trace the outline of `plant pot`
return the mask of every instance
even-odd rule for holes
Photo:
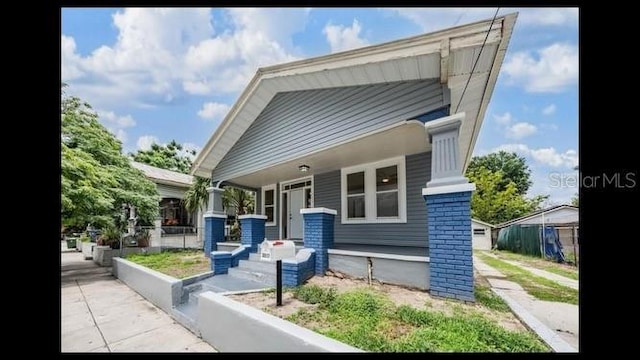
[[[73,249],[76,248],[76,239],[74,238],[70,238],[66,239],[67,248],[69,249]]]

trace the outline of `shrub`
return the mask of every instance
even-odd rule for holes
[[[315,285],[303,285],[298,287],[293,290],[293,296],[297,299],[306,303],[313,304],[319,304],[322,306],[327,306],[335,300],[336,296],[336,292],[335,288],[331,288],[325,289],[319,286]]]

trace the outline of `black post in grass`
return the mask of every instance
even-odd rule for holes
[[[277,306],[282,306],[282,260],[277,260],[276,263],[276,290]]]

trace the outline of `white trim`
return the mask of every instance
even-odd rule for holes
[[[363,257],[369,257],[387,259],[406,261],[417,262],[430,262],[430,257],[416,256],[402,255],[382,253],[368,252],[357,251],[336,249],[328,249],[329,254],[341,255]]]
[[[209,217],[220,218],[227,219],[227,215],[211,213],[205,213],[203,216],[203,218],[211,218]]]
[[[399,156],[378,161],[344,168],[341,169],[341,224],[393,223],[407,223],[406,208],[406,160],[405,156]],[[397,166],[398,178],[398,217],[377,217],[376,169],[394,165]],[[348,219],[347,184],[347,175],[352,173],[364,171],[365,179],[365,218],[361,219]]]
[[[453,125],[458,121],[464,121],[466,115],[465,112],[458,112],[458,113],[451,115],[439,118],[435,120],[425,122],[424,125],[427,130],[434,130],[437,128],[449,125]]]
[[[239,214],[238,219],[262,219],[266,220],[267,218],[267,216],[263,215],[250,214],[246,214],[244,215],[240,215]]]
[[[422,196],[441,194],[462,192],[475,191],[476,187],[475,183],[465,183],[467,184],[462,184],[448,185],[432,187],[422,188]]]
[[[266,216],[265,199],[266,199],[265,194],[266,191],[273,190],[273,222],[265,222],[265,226],[277,226],[277,208],[278,210],[277,201],[277,193],[276,189],[277,185],[275,184],[269,184],[271,185],[266,185],[261,188],[261,210],[262,214]]]
[[[308,208],[300,209],[300,213],[303,214],[326,213],[327,214],[333,215],[337,215],[337,210],[325,208],[323,207],[320,207],[316,208]]]
[[[475,222],[479,224],[487,226],[491,228],[495,228],[495,226],[493,225],[482,221],[474,218],[471,218],[472,222]]]
[[[289,193],[291,189],[287,190],[283,190],[285,186],[303,182],[311,181],[311,186],[305,186],[298,188],[301,189],[310,189],[311,193],[311,207],[315,206],[314,205],[315,192],[314,183],[314,175],[308,175],[302,177],[283,181],[278,184],[279,189],[279,193],[278,200],[280,205],[280,212],[284,208],[283,203],[284,199],[284,193],[287,193],[287,197],[289,201]],[[289,221],[288,216],[284,216],[280,213],[278,217],[279,238],[284,240],[283,231],[283,221],[287,221],[287,226],[289,226],[288,221]],[[287,210],[289,210],[289,204],[287,204]],[[288,234],[287,238],[290,238],[290,234]],[[303,226],[303,234],[304,232],[304,224]]]

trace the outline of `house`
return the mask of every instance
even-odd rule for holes
[[[148,179],[155,183],[161,199],[159,205],[159,214],[154,224],[154,229],[160,230],[158,234],[154,234],[152,242],[155,246],[186,245],[187,239],[190,247],[201,247],[202,240],[198,230],[203,228],[202,212],[200,211],[196,214],[190,212],[185,209],[182,202],[185,193],[191,185],[193,180],[193,176],[152,166],[147,164],[131,161],[133,167],[143,172]]]
[[[500,230],[513,225],[528,226],[554,226],[556,234],[562,245],[564,254],[567,255],[573,254],[576,259],[579,253],[579,239],[578,235],[579,225],[579,207],[565,204],[561,204],[538,210],[530,214],[496,225],[494,229],[497,229],[496,238]]]
[[[494,226],[488,223],[473,218],[471,219],[472,229],[472,245],[473,249],[482,250],[492,250],[492,230]]]
[[[403,283],[428,289],[435,295],[473,300],[473,276],[471,248],[470,194],[476,188],[463,175],[469,161],[506,52],[517,14],[508,15],[386,43],[258,69],[254,76],[196,158],[191,173],[212,179],[209,208],[205,216],[206,226],[211,227],[205,240],[205,251],[216,250],[222,209],[220,195],[224,186],[233,186],[257,192],[256,214],[244,217],[256,235],[242,234],[243,239],[255,252],[257,240],[290,239],[307,248],[315,249],[315,274],[322,276],[327,269],[374,277],[384,282]]]

